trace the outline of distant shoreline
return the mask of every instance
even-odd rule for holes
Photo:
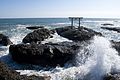
[[[50,19],[48,18],[53,19],[59,18],[60,17],[51,18],[53,17],[49,17],[41,18],[43,17],[39,18],[40,17],[36,18],[0,18],[1,19]],[[66,16],[65,18],[67,18]],[[62,18],[62,17],[61,16],[61,18]],[[63,19],[64,19],[64,18],[63,17]]]
[[[29,18],[25,17],[20,17],[22,18],[19,17],[17,18],[0,18],[1,19],[55,19],[59,18],[60,19],[65,19],[69,17],[37,17],[39,18],[35,17],[27,17]],[[100,17],[96,18],[98,17],[93,18],[95,17],[91,18],[93,17],[82,17],[85,19],[118,19],[119,21],[120,18],[110,18],[104,17],[106,18]]]

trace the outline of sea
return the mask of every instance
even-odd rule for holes
[[[22,75],[26,75],[28,76],[32,75],[41,76],[50,76],[51,78],[51,80],[103,80],[103,77],[108,74],[114,72],[120,72],[120,56],[118,56],[118,52],[113,48],[112,47],[110,40],[113,40],[119,42],[120,40],[120,33],[119,33],[115,31],[111,31],[100,28],[103,27],[120,27],[120,19],[112,18],[83,18],[81,21],[81,26],[92,29],[103,34],[104,37],[98,36],[93,36],[95,37],[91,40],[90,41],[91,43],[89,44],[85,43],[85,42],[81,44],[83,47],[79,49],[79,51],[75,57],[76,58],[72,61],[77,64],[75,65],[73,65],[70,63],[69,62],[64,65],[64,67],[62,67],[56,66],[56,68],[50,67],[41,67],[40,65],[24,64],[19,64],[12,60],[11,56],[9,53],[9,46],[4,46],[0,45],[0,60],[6,63],[10,68],[14,69]],[[58,28],[66,26],[70,26],[71,24],[70,20],[67,18],[7,18],[9,19],[5,18],[4,19],[0,19],[0,33],[4,34],[9,37],[13,44],[20,44],[22,43],[22,39],[29,33],[33,31],[25,28],[27,27],[38,26],[43,26],[46,28],[51,29]],[[52,42],[54,43],[68,41],[68,42],[72,42],[72,41],[60,36],[56,32],[53,36],[53,38],[46,39],[43,43]],[[78,21],[74,21],[74,24],[77,28],[78,24]],[[101,24],[106,24],[104,23],[114,24],[113,26],[109,25],[103,25]],[[90,53],[91,55],[87,56],[86,51]]]

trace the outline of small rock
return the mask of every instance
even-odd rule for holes
[[[12,44],[12,43],[8,37],[2,34],[0,34],[0,44],[4,46],[6,46]]]
[[[100,25],[107,26],[109,25],[110,26],[114,26],[114,24],[108,23],[105,23]]]
[[[120,33],[120,27],[100,27],[103,29],[111,30],[114,31],[118,31],[116,32]]]
[[[120,74],[109,74],[105,76],[103,80],[120,80]]]
[[[25,27],[28,29],[33,30],[37,29],[44,28],[44,26],[31,26],[29,27]]]
[[[112,45],[112,47],[116,49],[116,52],[117,50],[120,56],[120,42],[111,41]]]

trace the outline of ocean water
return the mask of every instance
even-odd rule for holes
[[[91,44],[83,43],[80,45],[84,46],[78,50],[80,50],[73,61],[76,65],[77,66],[73,66],[71,62],[66,63],[64,67],[60,67],[52,68],[50,67],[46,68],[42,67],[39,65],[26,65],[28,64],[22,65],[15,62],[11,59],[11,55],[9,55],[9,46],[0,46],[0,60],[3,61],[10,67],[21,73],[21,75],[30,75],[45,76],[43,75],[51,76],[51,80],[102,80],[104,76],[110,73],[111,72],[120,72],[120,56],[118,56],[118,52],[114,49],[111,46],[110,40],[119,41],[120,41],[120,33],[118,33],[114,31],[105,30],[100,28],[101,27],[107,27],[100,24],[109,23],[111,23],[115,25],[113,26],[107,26],[110,27],[120,27],[120,19],[113,19],[93,18],[84,18],[81,22],[81,26],[82,26],[93,29],[94,30],[98,32],[101,32],[104,36],[105,37],[95,36],[94,36],[93,40],[90,40]],[[14,44],[17,44],[22,43],[22,40],[29,32],[30,34],[31,30],[26,29],[26,27],[33,26],[45,26],[45,28],[53,29],[55,28],[67,26],[71,25],[69,19],[65,18],[23,18],[19,19],[0,19],[0,33],[7,35]],[[68,41],[68,42],[72,42],[72,41],[62,37],[55,33],[53,36],[53,38],[46,39],[45,41],[42,41],[43,44],[48,42],[52,42],[54,43]],[[76,20],[74,24],[76,27],[78,24],[78,22]],[[86,55],[89,51],[90,55]]]

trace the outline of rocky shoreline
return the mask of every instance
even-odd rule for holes
[[[58,65],[60,66],[64,66],[64,65],[67,61],[72,60],[78,51],[78,50],[80,47],[80,43],[83,41],[89,40],[93,38],[94,35],[101,35],[103,34],[94,31],[90,29],[82,27],[78,28],[76,28],[73,26],[67,26],[69,27],[57,28],[54,30],[61,36],[66,38],[70,40],[73,40],[73,42],[66,42],[56,43],[51,43],[41,44],[41,41],[43,41],[48,38],[51,37],[51,34],[55,34],[52,31],[44,28],[39,29],[32,32],[26,35],[24,39],[23,37],[23,42],[24,44],[11,45],[9,49],[9,51],[12,56],[13,60],[14,60],[20,63],[38,64],[39,64],[43,66],[51,66],[53,67]],[[27,44],[28,43],[30,44]]]
[[[66,27],[58,28],[51,30],[47,29],[43,27],[38,28],[40,29],[34,28],[36,29],[32,32],[26,35],[23,39],[23,43],[21,44],[12,44],[8,37],[2,34],[0,36],[0,44],[5,46],[10,45],[9,50],[10,55],[11,55],[13,60],[20,64],[24,64],[22,63],[29,64],[34,64],[44,66],[42,67],[49,66],[54,67],[59,66],[63,66],[69,61],[73,59],[78,52],[80,47],[81,47],[81,42],[87,42],[92,39],[95,35],[102,36],[102,34],[91,29],[83,27],[79,27],[77,28],[73,26],[68,26]],[[50,80],[50,77],[48,76],[29,76],[29,77],[25,75],[23,76],[19,75],[21,74],[19,73],[14,70],[12,70],[6,66],[3,62],[0,62],[0,80],[36,80]],[[52,43],[48,43],[42,44],[41,42],[45,40],[45,39],[52,38],[52,34],[56,33],[55,32],[61,36],[70,40],[72,40],[72,42],[66,42]],[[115,48],[120,54],[120,42],[111,41],[112,45],[113,43],[113,48]],[[105,80],[119,80],[118,78],[114,79],[108,78],[110,76],[105,77]]]

